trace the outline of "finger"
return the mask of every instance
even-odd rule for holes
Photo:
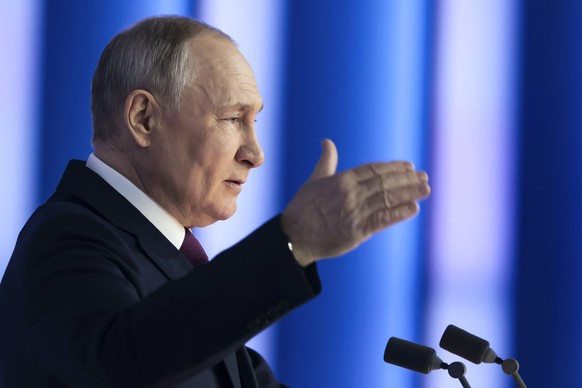
[[[372,214],[364,221],[363,228],[364,228],[363,233],[367,236],[374,234],[390,226],[415,216],[419,211],[419,205],[415,202],[411,202],[392,209],[380,212],[376,212]]]
[[[374,194],[380,191],[389,190],[394,190],[405,187],[420,186],[428,183],[428,175],[422,171],[407,171],[403,173],[388,173],[374,176],[367,180],[361,183],[364,190],[372,194]]]
[[[324,139],[321,144],[322,146],[322,152],[320,158],[317,163],[309,179],[309,180],[313,180],[322,178],[330,176],[335,174],[337,168],[338,160],[338,156],[337,149],[334,143],[329,139]]]
[[[404,205],[408,203],[412,203],[425,198],[430,194],[430,187],[421,184],[420,186],[410,187],[393,190],[387,190],[378,192],[367,198],[360,208],[361,210],[361,217],[365,219],[376,213],[381,212],[389,211]]]
[[[361,182],[369,179],[377,175],[381,175],[385,174],[402,172],[413,171],[415,166],[410,162],[404,161],[395,161],[393,162],[384,162],[372,163],[360,166],[350,170],[355,177],[357,181]]]
[[[399,222],[403,221],[410,218],[414,216],[418,213],[420,209],[418,203],[412,202],[413,203],[408,203],[378,214],[375,218],[379,219],[378,224],[376,231],[384,229]]]

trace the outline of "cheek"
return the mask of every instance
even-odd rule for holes
[[[228,136],[221,136],[211,141],[207,140],[203,146],[193,150],[190,156],[190,163],[192,174],[192,184],[191,191],[197,194],[197,199],[212,207],[216,210],[220,207],[233,207],[232,202],[236,200],[236,196],[228,188],[224,181],[230,179],[240,177],[240,171],[237,167],[236,154],[238,148],[237,143],[232,141]]]
[[[204,150],[200,150],[201,152],[199,159],[202,169],[206,171],[206,175],[215,179],[225,180],[232,177],[230,174],[236,173],[236,160],[235,160],[237,149],[235,145],[225,141],[224,141],[219,144],[209,144]]]

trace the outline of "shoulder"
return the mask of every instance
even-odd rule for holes
[[[71,237],[79,235],[88,235],[97,236],[105,234],[110,236],[117,234],[114,226],[97,212],[81,201],[76,199],[70,199],[63,201],[50,201],[39,207],[32,215],[23,229],[22,233],[24,238],[38,238],[51,239],[60,238],[66,236]]]
[[[19,260],[26,268],[65,254],[86,255],[97,255],[107,257],[117,256],[117,252],[127,250],[127,234],[101,216],[95,211],[81,202],[71,199],[67,200],[50,201],[39,207],[30,218],[20,233],[15,248],[12,260]]]

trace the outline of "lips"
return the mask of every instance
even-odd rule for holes
[[[227,179],[226,182],[233,183],[239,185],[243,185],[246,181],[246,179],[244,178],[230,178],[232,179]]]
[[[242,185],[243,185],[245,181],[244,180],[234,179],[230,179],[225,181],[226,185],[231,189],[236,191],[239,192],[242,190]]]

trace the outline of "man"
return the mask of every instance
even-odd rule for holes
[[[13,387],[273,387],[280,386],[262,358],[243,344],[275,320],[319,293],[320,287],[314,262],[348,252],[375,233],[418,212],[417,201],[429,195],[428,177],[405,162],[375,163],[336,174],[337,152],[331,140],[322,141],[323,152],[310,178],[291,201],[286,209],[238,244],[208,262],[188,230],[229,218],[236,210],[236,199],[252,169],[261,165],[264,157],[254,130],[255,118],[263,106],[251,68],[228,36],[209,26],[183,17],[149,18],[116,36],[105,48],[94,75],[92,86],[93,138],[94,152],[86,162],[71,161],[52,197],[31,216],[21,233],[0,287],[0,386]]]

